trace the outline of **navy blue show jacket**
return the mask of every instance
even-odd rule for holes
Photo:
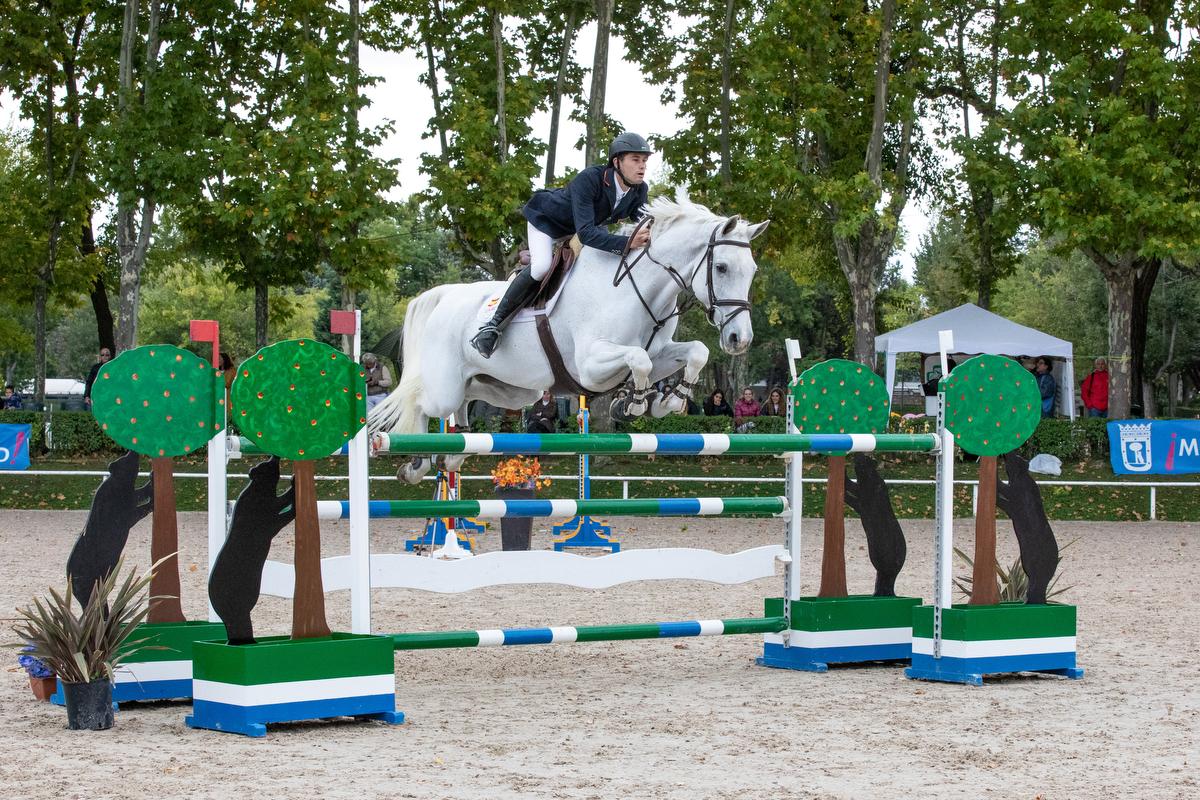
[[[649,195],[647,183],[631,186],[618,205],[614,208],[617,179],[613,168],[605,165],[595,165],[582,171],[564,188],[537,191],[523,209],[523,216],[538,230],[556,240],[576,233],[584,245],[619,254],[623,251],[628,237],[610,234],[605,226],[627,219],[636,222],[643,216],[643,208]]]

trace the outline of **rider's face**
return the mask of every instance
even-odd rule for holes
[[[638,185],[644,182],[649,155],[640,153],[626,153],[617,159],[621,174],[630,185]]]

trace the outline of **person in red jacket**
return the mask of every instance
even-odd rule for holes
[[[1094,363],[1094,370],[1083,380],[1081,389],[1082,401],[1088,417],[1107,418],[1109,377],[1106,360],[1102,358],[1097,358]]]

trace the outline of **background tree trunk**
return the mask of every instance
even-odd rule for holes
[[[721,124],[720,135],[721,160],[720,165],[720,174],[722,185],[728,188],[732,183],[730,160],[730,123],[731,65],[732,35],[734,11],[734,0],[726,0],[723,34],[723,47],[721,57],[722,81],[720,119]]]
[[[268,345],[269,310],[268,305],[268,286],[264,283],[259,283],[254,286],[255,296],[255,304],[254,308],[255,320],[256,346],[260,349]]]
[[[111,353],[115,353],[115,341],[114,322],[102,270],[95,276],[90,291],[90,298],[96,321],[98,348],[108,347]],[[82,228],[81,239],[81,254],[86,257],[96,253],[93,228],[90,217]]]
[[[558,143],[562,96],[564,91],[567,68],[571,59],[574,29],[578,16],[578,6],[572,4],[568,10],[563,29],[562,47],[560,53],[559,64],[554,93],[552,99],[550,127],[548,141],[547,163],[545,174],[544,185],[548,186],[555,180],[556,152]]]
[[[613,11],[613,0],[595,0],[597,15],[597,31],[593,62],[588,110],[585,155],[585,167],[601,162],[604,144],[601,140],[604,127],[604,113],[608,55]]]
[[[498,148],[498,159],[502,166],[507,160],[508,150],[507,125],[505,103],[505,92],[506,72],[505,68],[503,22],[502,17],[498,8],[493,8],[492,15],[492,30],[496,70],[497,118]]]

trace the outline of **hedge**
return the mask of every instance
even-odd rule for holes
[[[31,424],[30,454],[41,455],[51,450],[57,455],[77,456],[82,455],[119,453],[124,451],[101,430],[90,412],[60,411],[47,413],[31,411],[0,411],[0,423]],[[50,447],[47,447],[46,426],[47,418],[49,422],[49,437]]]

